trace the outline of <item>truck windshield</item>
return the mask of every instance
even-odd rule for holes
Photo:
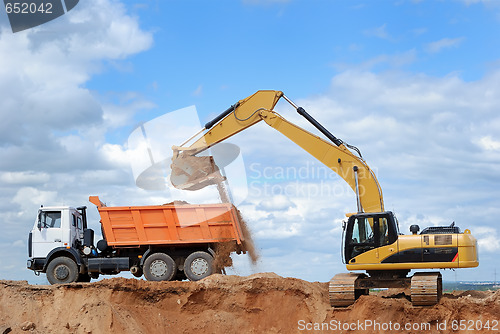
[[[41,211],[39,215],[39,222],[41,227],[44,228],[60,228],[61,226],[61,212],[59,211]]]

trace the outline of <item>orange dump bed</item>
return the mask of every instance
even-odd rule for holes
[[[235,241],[241,245],[243,237],[235,207],[230,204],[217,204],[201,205],[179,204],[153,206],[107,207],[99,200],[98,196],[90,196],[89,201],[96,205],[101,217],[101,222],[107,243],[111,246],[169,245],[179,245]]]

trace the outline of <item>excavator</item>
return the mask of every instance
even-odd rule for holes
[[[212,156],[199,156],[203,151],[262,121],[288,138],[344,179],[356,194],[357,213],[346,213],[347,221],[343,221],[343,260],[349,273],[336,274],[329,282],[329,299],[332,307],[346,307],[352,304],[362,295],[368,294],[371,288],[401,288],[410,290],[412,304],[416,306],[434,305],[439,302],[442,294],[442,277],[439,269],[478,267],[477,242],[468,228],[462,232],[456,225],[427,227],[421,231],[418,225],[410,226],[410,235],[400,234],[398,221],[393,212],[385,210],[382,191],[374,172],[364,160],[359,149],[346,143],[332,134],[308,113],[280,91],[262,90],[236,103],[209,122],[197,133],[179,146],[173,146],[172,171],[170,180],[177,189],[194,190],[220,183],[223,177]],[[273,110],[281,98],[287,101],[295,110],[315,127],[326,139],[318,136],[292,123]],[[433,271],[417,272],[409,276],[410,270],[437,269]]]

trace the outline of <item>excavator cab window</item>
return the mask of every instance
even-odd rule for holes
[[[390,244],[389,231],[389,227],[388,223],[387,218],[380,217],[378,226],[379,230],[379,244],[380,246],[384,246]]]
[[[348,227],[346,243],[349,255],[349,259],[363,253],[376,247],[375,239],[374,222],[373,217],[356,217],[348,223]]]
[[[351,241],[356,244],[369,243],[373,243],[373,218],[356,218],[354,224],[353,228]]]
[[[360,214],[351,216],[348,221],[345,239],[345,259],[347,263],[353,258],[365,252],[373,249],[391,244],[397,240],[397,231],[393,215],[389,212],[385,213],[371,214]]]

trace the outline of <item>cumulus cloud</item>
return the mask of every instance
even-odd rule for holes
[[[149,193],[136,189],[128,165],[127,148],[123,145],[106,141],[107,131],[130,125],[137,110],[152,108],[153,104],[130,92],[118,94],[120,102],[93,94],[84,85],[109,61],[120,61],[132,54],[146,50],[152,45],[152,35],[140,29],[138,22],[118,2],[101,0],[99,12],[85,2],[63,17],[39,28],[14,35],[5,26],[0,35],[0,54],[6,65],[0,68],[0,111],[4,120],[0,134],[0,181],[2,185],[2,200],[0,204],[0,222],[17,227],[0,236],[0,254],[6,254],[9,246],[28,232],[39,204],[84,204],[88,195],[98,195],[110,205],[165,203],[163,193]],[[321,94],[303,97],[291,96],[336,136],[360,148],[369,165],[375,169],[385,195],[386,208],[397,212],[404,233],[412,222],[422,226],[450,224],[454,219],[462,229],[469,228],[475,233],[477,227],[494,228],[491,218],[500,214],[494,199],[499,198],[500,168],[499,143],[500,119],[497,110],[500,100],[500,72],[493,71],[480,80],[467,82],[455,74],[439,77],[393,71],[377,73],[370,70],[374,65],[398,61],[402,64],[411,63],[416,57],[415,51],[411,50],[400,55],[378,57],[365,67],[343,68],[332,78],[330,86]],[[240,147],[248,167],[250,196],[240,207],[256,236],[258,248],[264,248],[272,263],[295,263],[298,257],[312,271],[324,271],[325,264],[340,269],[341,223],[345,213],[356,211],[354,192],[339,178],[323,172],[322,165],[280,133],[262,123],[230,139]],[[276,109],[287,118],[313,132],[318,132],[285,103],[280,103]],[[0,256],[0,262],[10,267],[23,269],[26,252],[19,252],[16,261]],[[481,251],[488,253],[499,249],[490,245],[489,235],[478,229]],[[286,167],[309,171],[304,175],[276,175]],[[260,163],[260,171],[267,167],[272,177],[257,177],[251,163]],[[461,43],[450,41],[428,47],[436,52]],[[384,24],[378,28],[378,38],[390,37]],[[89,210],[90,222],[98,222],[97,210]],[[280,274],[294,275],[293,268]]]
[[[291,0],[243,0],[241,1],[245,4],[252,5],[263,5],[276,4],[287,3],[293,1]]]
[[[462,37],[458,38],[445,38],[429,43],[425,46],[425,50],[430,53],[436,53],[440,52],[445,49],[454,48],[456,48],[466,39]]]
[[[408,233],[410,224],[418,224],[422,229],[428,226],[447,226],[454,221],[463,230],[467,228],[474,234],[479,221],[491,222],[490,217],[499,214],[495,200],[499,197],[500,173],[497,134],[500,130],[500,117],[497,112],[500,96],[500,72],[495,71],[476,81],[465,81],[455,74],[439,77],[399,72],[374,73],[366,70],[345,70],[332,78],[330,88],[324,93],[296,101],[336,136],[360,148],[369,165],[374,168],[383,190],[386,208],[397,213],[402,233]],[[319,173],[319,177],[312,176],[322,165],[287,138],[263,123],[243,132],[232,139],[241,147],[249,168],[250,197],[242,211],[252,218],[250,225],[258,231],[258,241],[268,246],[267,239],[286,236],[287,246],[296,249],[308,241],[316,244],[313,238],[319,235],[340,245],[341,232],[340,227],[345,213],[357,210],[353,192],[341,179]],[[317,134],[317,131],[286,104],[278,104],[277,110],[289,120]],[[478,235],[481,253],[490,253],[497,246],[483,235]],[[299,178],[286,171],[308,169],[307,177]]]
[[[489,252],[497,252],[500,248],[500,240],[497,234],[497,229],[491,227],[487,227],[482,226],[475,228],[473,232],[477,236],[478,240],[479,249]]]
[[[131,55],[148,50],[153,44],[153,34],[140,28],[137,18],[129,15],[121,2],[113,0],[83,1],[68,14],[41,26],[14,34],[6,24],[0,26],[0,110],[2,118],[0,125],[0,178],[1,196],[0,224],[10,226],[0,237],[0,253],[10,256],[0,255],[0,262],[14,269],[14,274],[6,273],[7,277],[14,277],[24,270],[25,252],[19,239],[25,237],[35,218],[37,208],[41,205],[79,205],[85,203],[89,195],[109,190],[131,184],[124,160],[123,149],[106,141],[106,131],[124,126],[129,126],[136,111],[154,107],[131,92],[117,92],[122,100],[109,102],[108,96],[99,96],[85,87],[89,80],[111,62],[118,63]]]
[[[478,143],[481,148],[488,151],[499,151],[500,149],[500,141],[495,140],[490,136],[484,136],[479,139]]]
[[[498,2],[494,0],[459,0],[463,2],[468,6],[473,4],[477,4],[482,3],[486,5],[498,5]]]
[[[366,30],[364,32],[365,35],[370,36],[376,37],[382,39],[390,39],[391,37],[387,31],[387,24],[386,24],[381,25],[381,26]]]
[[[55,200],[56,202],[57,192],[55,191],[45,191],[41,190],[31,187],[23,187],[18,190],[12,200],[12,203],[18,204],[22,209],[28,208],[37,207],[44,203],[51,203],[52,205],[56,205]]]
[[[394,68],[399,68],[409,64],[413,63],[418,59],[416,49],[412,49],[407,51],[399,53],[393,54],[383,54],[367,60],[361,63],[353,65],[348,63],[334,63],[333,66],[338,70],[342,72],[355,68],[362,71],[368,71],[372,70],[378,66],[390,66]]]
[[[3,121],[0,125],[0,140],[3,144],[0,151],[3,157],[3,168],[29,169],[36,162],[46,161],[50,159],[53,163],[38,163],[37,169],[52,170],[68,159],[68,145],[80,145],[83,150],[93,150],[84,143],[89,139],[81,135],[90,128],[102,125],[104,114],[101,105],[84,85],[99,68],[102,61],[117,59],[148,49],[152,43],[152,34],[141,31],[136,20],[126,14],[124,6],[116,1],[99,0],[91,3],[85,2],[63,17],[48,24],[13,35],[5,25],[0,33],[0,57],[2,61],[0,87],[1,94],[0,107]],[[28,164],[20,166],[11,161],[24,160]],[[77,130],[77,135],[60,136]],[[19,159],[22,156],[34,159]]]
[[[278,196],[273,196],[270,200],[262,201],[259,204],[257,208],[261,210],[270,210],[285,211],[295,206],[295,204],[287,197],[283,195],[276,195]]]

